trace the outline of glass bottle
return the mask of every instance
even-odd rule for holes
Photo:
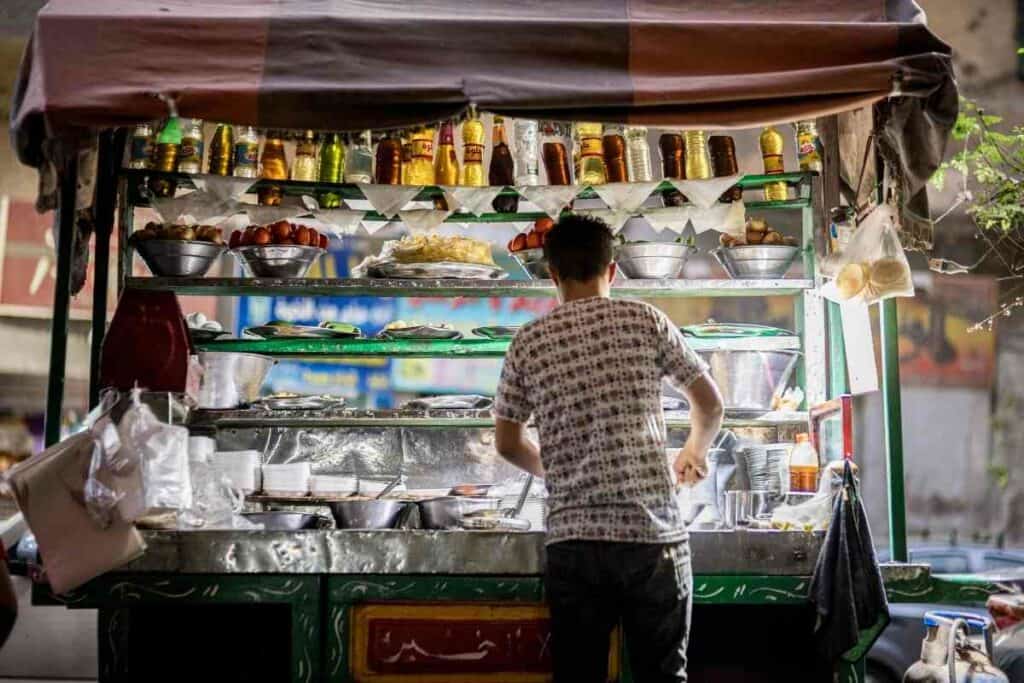
[[[152,125],[148,123],[136,125],[133,131],[130,145],[128,167],[132,169],[149,169],[153,154],[153,129]]]
[[[515,165],[512,154],[506,139],[506,134],[503,117],[495,116],[493,121],[492,132],[492,152],[489,169],[488,179],[490,186],[512,186],[515,181]],[[496,197],[491,204],[497,213],[515,213],[518,209],[518,196],[514,195]]]
[[[515,119],[513,123],[514,147],[515,185],[530,186],[539,185],[539,155],[538,144],[539,126],[537,120],[521,119]]]
[[[422,127],[412,131],[410,139],[410,155],[409,168],[405,183],[410,185],[427,186],[436,184],[434,160],[434,129]]]
[[[816,127],[816,123],[812,120],[800,121],[795,124],[796,130],[796,139],[800,171],[821,173],[823,168],[822,155],[822,147]]]
[[[320,148],[317,179],[321,183],[340,183],[342,178],[345,154],[344,146],[340,134],[336,133],[329,133]],[[338,208],[341,204],[341,197],[336,190],[324,190],[317,193],[317,199],[321,208]]]
[[[401,184],[406,185],[410,184],[410,175],[412,168],[412,144],[410,136],[406,133],[401,134]]]
[[[237,177],[254,178],[258,177],[259,138],[254,127],[246,126],[240,129],[234,145],[234,164],[233,175]]]
[[[659,147],[664,179],[685,179],[685,142],[683,136],[677,133],[664,133],[659,138]],[[686,197],[677,190],[670,190],[663,195],[666,206],[682,206],[686,201]]]
[[[376,166],[374,180],[377,184],[403,184],[404,167],[403,162],[403,145],[401,139],[395,135],[389,134],[378,142],[376,153]],[[370,132],[366,131],[364,137]]]
[[[196,174],[201,173],[204,147],[203,130],[203,122],[199,119],[185,119],[181,144],[179,154],[177,170],[182,173]]]
[[[463,157],[462,176],[460,180],[461,185],[478,187],[486,185],[483,168],[483,159],[485,132],[483,122],[474,115],[467,119],[462,125]]]
[[[759,140],[765,175],[780,175],[785,172],[783,158],[784,141],[782,136],[774,126],[764,128]],[[785,201],[788,197],[788,190],[785,182],[771,182],[764,185],[763,191],[765,200],[770,201]]]
[[[453,186],[459,184],[459,165],[454,144],[454,125],[451,121],[447,121],[442,124],[439,134],[438,146],[434,162],[434,183],[443,186]]]
[[[282,133],[275,131],[268,131],[265,140],[260,162],[262,178],[268,180],[288,180],[288,166]],[[278,185],[265,185],[259,187],[258,196],[260,205],[279,206],[282,198],[282,188]]]
[[[734,139],[730,136],[719,135],[709,137],[708,142],[714,177],[725,177],[734,175],[739,172],[735,151]],[[727,202],[742,201],[742,189],[737,185],[730,188],[720,197],[720,201]]]
[[[800,433],[796,435],[795,444],[789,456],[789,472],[790,476],[789,491],[795,493],[813,493],[817,491],[820,465],[819,456],[810,441],[808,433]]]
[[[576,130],[578,142],[580,172],[576,183],[580,185],[587,185],[604,184],[607,180],[606,169],[603,156],[602,133],[602,125],[598,123],[576,123]]]
[[[373,163],[372,136],[371,131],[367,130],[362,132],[356,140],[350,147],[346,155],[344,178],[346,183],[373,183]]]
[[[684,131],[685,149],[685,174],[687,179],[706,179],[712,177],[711,165],[705,140],[705,132],[700,130]]]
[[[629,182],[626,158],[626,144],[622,129],[618,126],[605,126],[602,139],[602,153],[608,182]]]
[[[557,124],[550,123],[545,126],[544,137],[542,146],[544,163],[549,185],[572,185],[573,176],[570,171],[567,138],[562,128]]]
[[[233,175],[234,165],[234,138],[233,127],[229,124],[219,124],[216,129],[209,148],[209,157],[208,172],[215,175],[226,176]]]
[[[295,158],[291,170],[291,176],[292,180],[308,182],[313,182],[317,181],[318,166],[316,136],[313,130],[307,130],[297,142]]]
[[[625,128],[626,146],[626,157],[629,180],[633,182],[649,182],[653,180],[647,127],[630,126]]]
[[[180,118],[172,115],[167,121],[157,137],[151,166],[152,170],[167,173],[172,173],[176,170],[182,137],[182,130]],[[176,190],[176,179],[172,177],[151,177],[149,183],[150,190],[158,197],[173,197]]]

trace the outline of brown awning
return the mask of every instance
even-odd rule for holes
[[[949,48],[929,31],[911,0],[782,0],[765,4],[748,0],[471,0],[311,0],[52,0],[40,13],[25,59],[12,116],[12,128],[24,161],[38,159],[40,139],[161,118],[167,110],[155,93],[175,96],[182,116],[271,127],[346,130],[399,127],[458,114],[470,104],[498,113],[538,118],[640,122],[669,127],[737,127],[813,117],[858,107],[889,95],[897,77],[904,93],[926,94],[950,81]]]

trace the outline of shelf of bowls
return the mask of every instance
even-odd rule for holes
[[[559,125],[482,116],[410,132],[413,153],[402,159],[402,140],[395,132],[361,134],[341,154],[360,161],[361,175],[327,152],[342,139],[334,135],[267,133],[258,164],[253,149],[228,172],[224,126],[200,126],[210,150],[208,173],[174,171],[150,158],[128,158],[122,173],[122,240],[141,257],[152,276],[136,276],[130,253],[121,254],[122,281],[128,289],[217,296],[553,297],[543,256],[545,234],[568,211],[602,217],[617,235],[615,295],[646,298],[790,296],[798,333],[743,324],[686,326],[683,331],[708,362],[726,398],[728,438],[718,455],[730,487],[784,490],[777,463],[798,433],[808,429],[805,406],[824,399],[824,312],[815,287],[813,190],[816,169],[784,171],[782,136],[774,129],[721,136],[587,124]],[[426,325],[396,321],[371,339],[345,320],[326,320],[316,327],[269,320],[234,337],[210,321],[192,315],[188,326],[205,371],[198,405],[189,418],[196,448],[255,505],[291,510],[258,520],[267,525],[542,529],[544,486],[524,479],[494,453],[490,397],[447,396],[419,399],[389,411],[356,409],[331,396],[263,396],[260,391],[277,358],[442,357],[503,357],[516,326],[477,328],[468,336],[442,322]],[[341,239],[371,249],[348,278],[309,277],[310,269]],[[665,396],[670,445],[681,446],[688,423],[684,399]],[[496,145],[485,146],[479,131],[488,124],[514,130],[511,147],[496,133]],[[721,524],[725,488],[708,511],[694,515],[697,524]],[[490,184],[496,164],[510,154],[506,182]],[[220,258],[226,250],[237,260],[238,274]],[[650,149],[661,150],[661,163],[652,163]],[[460,129],[465,145],[451,144]]]

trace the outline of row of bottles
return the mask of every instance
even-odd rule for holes
[[[415,129],[405,135],[387,132],[375,146],[370,130],[350,139],[337,133],[317,134],[308,130],[296,141],[294,161],[288,166],[283,132],[267,131],[261,152],[256,128],[219,124],[209,146],[208,172],[212,174],[308,182],[486,186],[538,185],[542,159],[549,185],[589,185],[654,181],[647,127],[617,126],[583,122],[571,126],[520,119],[513,122],[513,141],[510,145],[502,116],[493,117],[490,166],[484,175],[485,132],[483,123],[474,113],[461,126],[462,162],[456,151],[455,124],[448,120],[436,131],[428,126]],[[139,125],[133,134],[129,164],[130,168],[201,173],[204,141],[202,120],[171,118],[156,132],[151,125]],[[726,134],[707,137],[704,131],[690,130],[681,133],[665,132],[658,139],[663,178],[701,179],[739,174],[734,139]],[[813,121],[796,123],[800,168],[805,171],[821,171],[820,145]],[[759,141],[765,175],[783,174],[783,135],[771,125],[763,130]],[[764,186],[765,199],[778,202],[788,198],[788,185],[782,181]],[[280,203],[280,188],[268,187],[260,195],[261,204]],[[173,181],[161,180],[150,184],[157,195],[173,193]],[[742,189],[733,187],[722,197],[722,201],[741,201]],[[341,205],[337,193],[321,193],[328,206]],[[676,192],[665,197],[671,205],[686,199]],[[501,205],[515,205],[515,197],[500,197]]]

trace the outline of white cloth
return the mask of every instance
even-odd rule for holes
[[[198,174],[191,177],[192,181],[197,190],[208,192],[217,198],[236,200],[247,194],[259,179],[255,178],[245,178],[212,174]]]
[[[476,216],[493,211],[492,204],[497,195],[503,190],[504,186],[488,186],[484,187],[461,187],[445,188],[445,194],[449,201],[449,208],[455,210],[464,209]],[[452,206],[452,197],[457,205]]]
[[[596,209],[577,210],[577,214],[590,216],[600,219],[606,223],[611,230],[612,234],[618,234],[627,220],[632,217],[633,212],[624,210]]]
[[[688,198],[689,202],[698,207],[706,209],[711,207],[727,190],[733,186],[743,177],[740,173],[729,176],[697,180],[683,179],[669,179],[670,183]]]
[[[355,233],[366,213],[362,211],[358,211],[339,209],[321,209],[313,212],[317,223],[328,231],[340,235],[350,235]]]
[[[409,229],[412,233],[420,233],[434,230],[440,225],[453,213],[452,210],[422,209],[413,209],[409,210],[404,210],[399,212],[399,218]]]
[[[656,231],[669,230],[677,234],[681,234],[689,223],[692,207],[686,206],[679,207],[669,207],[645,209],[642,215],[651,225]]]
[[[654,190],[660,184],[660,180],[653,182],[623,183],[612,183],[591,186],[593,190],[612,211],[636,212],[646,201]]]
[[[525,198],[539,208],[553,219],[557,221],[562,211],[575,197],[580,188],[573,186],[546,185],[548,186],[517,186],[516,190]]]
[[[422,186],[376,184],[359,183],[358,186],[366,198],[377,212],[390,219],[395,217],[401,209],[420,193]]]
[[[745,220],[745,205],[741,202],[733,202],[731,203],[717,203],[706,209],[691,206],[690,221],[697,235],[710,230],[715,230],[734,235],[744,234]]]

